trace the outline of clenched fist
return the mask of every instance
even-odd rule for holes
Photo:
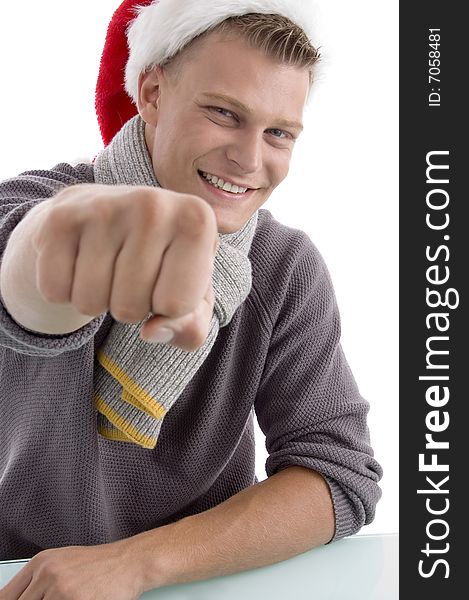
[[[187,350],[192,350],[202,345],[208,332],[214,301],[211,279],[214,257],[218,247],[218,235],[215,214],[208,204],[199,198],[158,188],[86,184],[69,187],[32,209],[16,229],[26,228],[33,255],[35,286],[45,303],[67,305],[88,319],[109,311],[116,320],[127,323],[138,323],[152,313],[156,316],[146,321],[141,334],[147,340],[161,327],[169,328],[176,333],[171,343]],[[8,283],[2,274],[2,294],[8,306]],[[9,244],[25,243],[25,236],[12,235]],[[5,261],[13,261],[13,251],[9,257],[6,248]]]

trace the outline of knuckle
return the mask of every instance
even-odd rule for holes
[[[37,561],[33,564],[31,560],[31,566],[34,567],[34,571],[39,573],[43,577],[47,578],[47,580],[53,582],[57,580],[59,576],[60,570],[60,564],[55,560],[53,555],[46,554],[47,550],[37,555]]]
[[[147,187],[139,187],[132,193],[136,196],[133,200],[132,205],[140,208],[151,213],[157,210],[161,210],[166,203],[162,202],[161,194],[158,193],[159,190],[153,188]]]
[[[73,196],[75,191],[78,186],[76,185],[70,185],[60,189],[49,199],[52,207],[56,208],[63,203],[68,201],[69,197]]]
[[[152,209],[156,205],[162,204],[160,201],[161,195],[158,188],[154,188],[146,186],[141,186],[134,189],[131,193],[136,196],[137,202],[133,203]]]
[[[38,284],[38,289],[40,293],[45,300],[50,303],[62,303],[68,301],[68,295],[64,288],[59,286],[54,283],[49,281],[47,277],[45,278],[41,278]]]
[[[91,299],[83,295],[78,295],[76,292],[72,294],[71,303],[79,313],[85,315],[90,316],[94,316],[101,313],[94,312],[94,310],[96,303]]]
[[[56,228],[60,230],[67,224],[69,223],[69,214],[70,212],[67,206],[63,204],[56,204],[50,208],[47,217],[47,226],[52,229]]]
[[[87,215],[88,219],[95,223],[97,222],[102,223],[109,223],[114,220],[116,212],[116,203],[111,202],[106,198],[101,197],[93,198],[88,207]]]
[[[49,561],[43,565],[43,570],[42,568],[43,573],[47,578],[50,582],[58,584],[60,580],[60,567],[58,563],[54,561]]]
[[[111,303],[110,311],[114,319],[120,322],[136,324],[143,320],[149,312],[149,311],[140,310],[134,306],[128,306],[121,303],[117,305],[114,305]]]
[[[185,333],[187,337],[188,343],[191,347],[191,349],[196,349],[201,347],[205,342],[207,338],[208,333],[207,328],[203,326],[200,320],[193,319],[190,324],[189,323],[185,329]]]
[[[96,313],[93,312],[92,307],[90,304],[84,301],[79,302],[73,301],[72,303],[73,305],[80,314],[88,316],[94,316]]]
[[[87,305],[80,308],[76,307],[78,311],[82,314],[89,316],[97,316],[102,314],[107,311],[107,307],[103,304],[99,305],[93,302],[89,302]]]
[[[138,196],[138,201],[132,204],[133,209],[133,218],[137,220],[137,224],[144,234],[145,231],[152,231],[159,226],[164,226],[167,220],[167,216],[169,211],[168,203],[160,196],[155,194],[154,190],[148,189],[142,189]]]
[[[155,312],[160,312],[165,315],[172,318],[178,318],[186,315],[190,313],[194,308],[192,303],[187,299],[171,297],[164,300],[160,300],[158,303],[158,310]]]
[[[33,556],[27,564],[26,567],[28,569],[35,569],[33,570],[40,568],[44,560],[44,556],[49,551],[45,550],[44,550]]]
[[[185,201],[183,206],[178,215],[178,225],[180,230],[186,234],[195,235],[199,235],[208,232],[213,228],[214,222],[214,213],[207,203],[196,197],[188,196]]]
[[[54,596],[63,600],[76,600],[77,596],[77,591],[72,589],[69,583],[65,579],[63,575],[60,577],[57,575],[53,581],[53,588]]]
[[[69,196],[74,196],[77,192],[81,192],[81,190],[94,189],[97,187],[96,184],[84,183],[79,183],[75,184],[69,185],[62,188],[55,194],[54,198],[59,199],[66,198]]]

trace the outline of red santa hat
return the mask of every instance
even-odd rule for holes
[[[138,76],[148,68],[157,65],[162,65],[184,48],[195,37],[231,17],[252,13],[281,14],[303,29],[312,43],[314,33],[312,28],[315,21],[312,12],[312,2],[307,0],[124,0],[114,14],[109,25],[101,60],[96,90],[96,111],[103,140],[106,146],[124,124],[137,113]]]

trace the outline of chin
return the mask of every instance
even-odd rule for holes
[[[238,230],[240,228],[229,227],[225,225],[222,225],[218,224],[218,233],[222,235],[232,233]]]
[[[218,233],[223,235],[224,234],[234,233],[235,232],[242,228],[244,224],[230,224],[222,222],[217,221],[217,225]]]

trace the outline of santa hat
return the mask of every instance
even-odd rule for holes
[[[185,47],[192,39],[229,18],[251,13],[278,14],[286,17],[303,29],[312,43],[314,18],[312,12],[312,2],[307,0],[124,0],[113,16],[109,25],[101,60],[96,90],[96,111],[103,140],[106,146],[124,124],[137,113],[138,78],[147,67],[163,64]]]

